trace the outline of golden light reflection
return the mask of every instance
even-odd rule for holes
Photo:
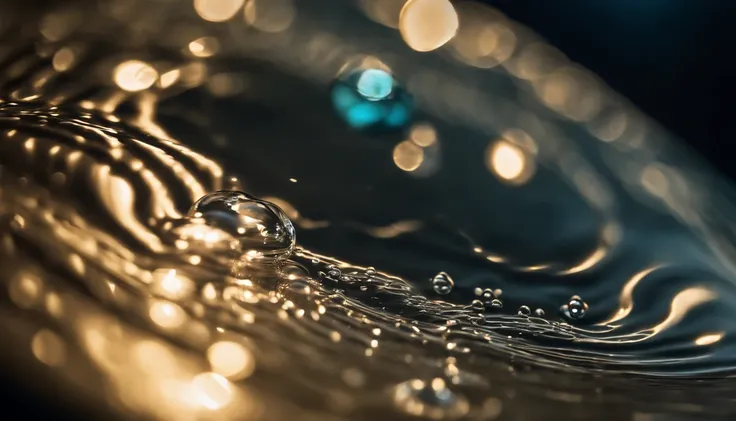
[[[204,58],[209,57],[217,53],[220,47],[219,43],[217,39],[213,37],[203,37],[192,41],[189,43],[188,48],[191,54],[197,57]]]
[[[156,269],[152,274],[151,289],[154,293],[169,299],[178,300],[188,297],[194,292],[195,284],[193,280],[174,269]]]
[[[75,331],[79,336],[80,348],[89,355],[91,361],[101,373],[106,384],[106,395],[113,400],[113,404],[120,404],[146,418],[187,420],[202,419],[202,410],[217,411],[217,419],[252,419],[255,410],[247,396],[241,389],[237,389],[219,374],[203,371],[202,362],[195,354],[127,325],[119,324],[118,319],[96,308],[88,302],[69,297],[73,308],[79,312]]]
[[[53,12],[45,16],[41,21],[39,27],[40,32],[44,37],[50,41],[59,41],[67,36],[73,30],[75,26],[79,24],[81,19],[81,14],[74,10],[70,9],[65,11]]]
[[[621,291],[619,298],[619,308],[615,314],[610,318],[599,323],[598,325],[604,326],[614,323],[627,317],[633,309],[634,305],[633,298],[633,293],[638,284],[653,272],[661,268],[661,265],[656,265],[637,272],[627,281]]]
[[[69,48],[62,48],[54,54],[52,61],[52,65],[57,72],[63,72],[70,69],[74,62],[75,58],[74,51]]]
[[[203,62],[192,62],[180,68],[180,80],[182,84],[188,87],[193,87],[201,85],[207,78],[208,74],[208,68]]]
[[[207,248],[217,248],[229,243],[232,238],[232,236],[223,230],[207,225],[202,220],[196,219],[192,219],[190,223],[183,225],[175,230],[180,237],[181,245],[176,247],[189,248],[189,242],[195,242]]]
[[[406,221],[400,221],[387,226],[369,228],[366,230],[368,234],[380,239],[394,238],[404,234],[416,231],[423,227],[423,223],[419,221],[408,220]]]
[[[668,315],[663,321],[649,328],[634,333],[609,337],[591,338],[579,338],[575,340],[579,342],[604,343],[614,343],[618,344],[643,342],[676,325],[694,308],[711,301],[719,297],[715,292],[705,287],[698,286],[685,289],[677,293],[671,301]]]
[[[692,287],[679,292],[672,300],[670,308],[670,312],[665,320],[661,323],[653,328],[653,335],[664,329],[679,323],[689,311],[698,306],[713,300],[717,298],[717,294],[708,288],[702,287]]]
[[[153,340],[143,340],[135,343],[132,349],[132,357],[142,370],[151,375],[166,377],[177,375],[176,357],[167,346],[160,342]]]
[[[622,111],[592,121],[588,124],[588,128],[591,133],[599,139],[606,142],[612,142],[620,138],[626,130],[628,126],[628,115]]]
[[[442,46],[451,40],[457,32],[459,27],[459,19],[456,11],[450,0],[408,0],[401,10],[399,18],[399,29],[402,36],[407,45],[416,51],[425,52],[434,50]]]
[[[598,115],[602,105],[602,99],[596,82],[586,71],[572,67],[565,67],[550,74],[535,80],[533,86],[540,100],[550,108],[575,121],[590,121]]]
[[[216,287],[211,283],[207,283],[202,289],[202,297],[207,300],[215,300],[218,296],[218,292]]]
[[[466,415],[469,410],[469,404],[463,396],[459,395],[454,395],[454,399],[452,405],[438,405],[431,401],[422,398],[423,393],[431,393],[436,394],[446,390],[446,384],[444,380],[440,378],[435,378],[428,383],[419,379],[414,379],[400,384],[394,389],[393,398],[394,404],[403,411],[410,415],[432,419],[454,419],[461,418]]]
[[[653,164],[648,164],[643,170],[641,174],[641,183],[645,190],[655,196],[662,197],[667,194],[669,187],[669,183],[665,174],[659,164],[655,163]]]
[[[694,342],[694,344],[700,346],[704,346],[711,345],[720,341],[724,337],[724,332],[720,332],[714,333],[705,334],[697,338]]]
[[[537,155],[539,149],[536,142],[529,134],[522,130],[517,128],[512,128],[503,131],[502,138],[507,141],[512,143],[520,148],[527,153],[534,155]]]
[[[29,308],[35,305],[38,301],[40,299],[43,287],[42,281],[34,276],[24,274],[11,281],[8,287],[8,291],[11,301],[21,308]]]
[[[63,340],[58,335],[51,331],[46,329],[43,329],[36,333],[33,337],[31,344],[31,349],[35,357],[44,364],[54,367],[62,365],[66,359],[66,346]]]
[[[396,166],[404,171],[409,172],[417,170],[422,164],[424,160],[424,152],[423,148],[409,140],[405,140],[396,145],[393,151],[393,160]]]
[[[565,65],[568,61],[566,57],[558,50],[553,47],[543,43],[536,42],[527,45],[516,55],[514,59],[506,63],[504,67],[517,77],[533,82],[547,75]]]
[[[194,9],[201,18],[207,21],[214,22],[223,22],[228,20],[235,16],[244,4],[245,0],[194,0]]]
[[[602,261],[606,257],[607,253],[607,248],[604,246],[599,246],[586,258],[578,264],[564,271],[560,272],[560,275],[569,275],[579,273],[588,270],[596,265]]]
[[[149,311],[149,316],[154,323],[163,328],[174,329],[182,326],[186,318],[186,314],[182,308],[176,304],[167,301],[157,300],[151,303]]]
[[[158,83],[161,88],[166,88],[170,87],[176,83],[181,75],[181,71],[179,69],[175,69],[162,74],[158,82]]]
[[[434,145],[437,141],[437,134],[435,129],[430,124],[422,123],[423,124],[418,124],[413,127],[410,132],[410,140],[415,144],[422,147],[429,147]]]
[[[235,342],[225,341],[220,341],[211,345],[207,351],[207,357],[212,368],[213,372],[217,373],[232,380],[239,380],[250,376],[253,372],[255,368],[255,361],[251,352],[241,344]]]
[[[257,29],[264,32],[273,33],[283,32],[291,26],[294,21],[296,14],[296,9],[293,0],[248,0],[245,6],[244,13],[245,21]]]
[[[101,193],[101,197],[106,209],[122,225],[133,235],[153,250],[161,251],[164,248],[159,237],[155,234],[143,223],[136,218],[134,209],[135,195],[135,191],[129,180],[111,173],[111,167],[106,165],[97,167],[93,178],[97,188]],[[150,191],[157,191],[153,189]]]
[[[460,61],[472,66],[480,68],[491,68],[507,61],[516,50],[517,38],[508,21],[499,13],[491,11],[484,7],[473,3],[463,3],[458,5],[458,13],[462,23],[456,37],[450,43],[453,55]]]
[[[63,316],[64,309],[62,300],[58,294],[50,292],[46,295],[45,304],[45,308],[48,313],[52,316],[58,318]]]
[[[521,185],[527,182],[532,176],[535,170],[534,161],[518,146],[506,140],[500,140],[491,144],[487,151],[487,166],[497,177],[503,181],[513,185]]]
[[[265,197],[263,199],[276,205],[288,216],[291,221],[301,228],[308,229],[316,229],[325,228],[330,225],[329,221],[314,220],[307,218],[300,214],[298,210],[290,203],[280,198],[272,197]]]
[[[209,90],[214,96],[219,97],[235,96],[242,92],[245,86],[244,80],[242,76],[228,73],[220,73],[211,76],[206,83]]]
[[[146,63],[138,60],[130,60],[119,64],[114,70],[113,77],[117,86],[126,91],[133,92],[141,91],[149,88],[155,83],[158,78],[158,73],[153,67]]]
[[[229,381],[221,375],[214,373],[201,373],[192,380],[191,385],[194,396],[198,403],[205,408],[212,410],[218,410],[226,406],[231,402],[233,395],[232,387]]]

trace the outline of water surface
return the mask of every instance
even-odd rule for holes
[[[399,35],[401,2],[285,1],[158,1],[62,2],[55,8],[2,6],[0,28],[0,227],[2,367],[14,380],[44,395],[45,383],[65,391],[64,399],[101,417],[128,419],[441,419],[717,419],[733,411],[735,284],[730,216],[732,189],[686,148],[590,74],[525,29],[489,8],[456,2],[461,29],[447,42]]]

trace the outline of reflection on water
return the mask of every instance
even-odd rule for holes
[[[0,353],[1,366],[27,370],[15,379],[41,390],[49,378],[62,379],[66,398],[107,418],[180,420],[207,419],[521,419],[668,419],[714,417],[734,411],[729,391],[736,362],[734,256],[730,225],[731,189],[661,130],[558,51],[493,10],[473,3],[422,0],[365,2],[266,0],[126,1],[62,3],[55,8],[0,9],[0,31],[5,42],[0,50],[0,282],[0,319],[6,345]]]

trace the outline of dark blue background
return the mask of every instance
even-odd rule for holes
[[[732,177],[736,177],[736,167],[732,163],[736,157],[736,148],[730,146],[736,140],[736,119],[734,115],[736,105],[736,0],[486,0],[512,18],[532,28],[571,58],[594,72],[656,120],[695,147],[721,170]]]

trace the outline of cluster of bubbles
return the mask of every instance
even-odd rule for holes
[[[503,308],[503,302],[500,298],[503,290],[497,289],[485,288],[476,287],[474,293],[477,298],[472,300],[470,306],[474,310],[483,312],[487,309],[499,309]],[[588,310],[588,304],[581,299],[579,295],[573,295],[568,302],[560,307],[560,311],[562,315],[571,320],[578,320],[583,318],[586,314]],[[445,296],[450,294],[453,290],[455,283],[451,276],[445,272],[438,272],[431,280],[432,289],[439,295]],[[526,318],[532,314],[530,307],[523,305],[519,307],[517,314]],[[543,309],[539,308],[534,310],[534,315],[538,317],[544,317],[546,313]]]
[[[273,203],[259,199],[240,191],[217,191],[201,198],[192,206],[187,216],[176,224],[173,230],[181,241],[188,241],[188,251],[204,249],[259,266],[285,262],[295,249],[295,230],[292,223],[283,211]],[[366,292],[377,273],[374,268],[368,267],[361,273],[357,271],[344,273],[335,265],[328,265],[325,272],[318,272],[322,280],[358,285],[360,291]],[[475,311],[499,310],[503,308],[502,290],[476,287],[474,291],[476,298],[471,301],[470,308]],[[573,295],[568,302],[560,307],[561,314],[569,320],[581,320],[586,314],[589,306],[577,295]],[[432,289],[440,296],[450,295],[456,285],[453,279],[447,272],[439,272],[431,280]],[[310,285],[291,272],[286,277],[294,278],[289,290],[309,294]],[[516,314],[525,318],[533,314],[530,307],[522,304]],[[544,310],[538,307],[533,313],[538,317],[546,316]],[[290,265],[282,265],[282,272],[289,270]]]

